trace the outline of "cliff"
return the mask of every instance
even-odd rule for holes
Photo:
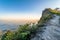
[[[40,20],[39,20],[37,25],[38,29],[36,31],[36,35],[32,38],[30,39],[33,40],[60,40],[60,34],[59,36],[60,32],[60,10],[56,9],[47,8],[42,12],[42,16]]]
[[[40,26],[40,27],[45,25],[46,22],[50,20],[48,19],[52,19],[54,16],[55,15],[60,15],[60,10],[48,8],[46,8],[42,13],[42,17],[41,18],[38,22],[38,26]]]

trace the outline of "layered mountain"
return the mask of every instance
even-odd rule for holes
[[[42,12],[42,16],[38,22],[37,27],[39,28],[36,30],[36,34],[34,35],[35,36],[30,39],[32,40],[60,40],[60,12],[59,8],[54,9],[48,8],[47,8]]]

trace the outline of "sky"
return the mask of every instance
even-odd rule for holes
[[[60,8],[60,0],[0,0],[0,21],[1,19],[6,20],[6,19],[9,20],[13,20],[11,19],[16,20],[22,20],[20,19],[24,20],[27,19],[25,20],[29,19],[27,20],[31,19],[30,20],[34,19],[32,20],[38,19],[36,20],[40,19],[41,15],[42,15],[42,11],[46,8],[58,8],[56,7]]]

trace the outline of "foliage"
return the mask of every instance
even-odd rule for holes
[[[20,25],[17,30],[18,31],[12,32],[13,31],[8,31],[2,36],[1,40],[31,40],[29,38],[31,34],[31,32],[33,32],[36,28],[36,26],[35,28],[33,24],[31,29],[31,26],[28,24],[24,24],[26,25]]]
[[[51,8],[50,12],[53,14],[55,14],[60,15],[60,10],[55,10],[57,9],[53,10]]]
[[[13,38],[13,32],[12,32],[8,30],[4,35],[3,35],[1,40],[12,40]]]

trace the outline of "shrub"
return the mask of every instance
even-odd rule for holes
[[[31,34],[31,32],[35,32],[36,26],[35,28],[33,24],[32,28],[28,25],[30,24],[26,24],[24,25],[20,25],[17,30],[18,31],[12,32],[13,31],[8,31],[2,36],[1,40],[31,40],[29,38]]]

